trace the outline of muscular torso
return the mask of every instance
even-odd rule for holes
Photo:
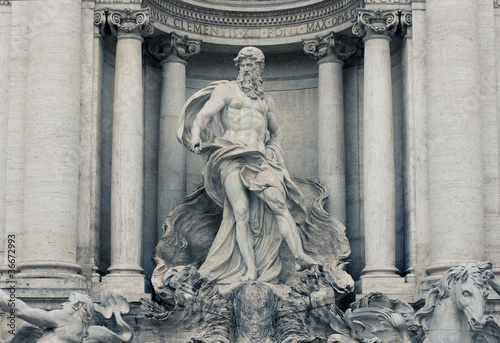
[[[222,125],[225,131],[223,137],[236,142],[240,142],[245,145],[251,146],[260,151],[264,152],[266,135],[268,129],[267,122],[267,114],[269,107],[265,99],[261,99],[255,100],[248,97],[241,91],[236,83],[232,82],[230,85],[231,89],[227,104],[221,112]]]
[[[47,329],[43,336],[36,342],[40,343],[81,343],[83,338],[84,332],[83,324],[79,321],[75,321],[70,325],[68,325],[57,328]]]

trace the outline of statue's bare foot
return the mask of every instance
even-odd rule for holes
[[[323,263],[314,259],[311,257],[307,255],[304,254],[296,258],[296,265],[295,267],[296,271],[300,271],[299,272],[304,270],[309,269],[315,266],[323,267]]]
[[[240,278],[240,281],[244,282],[247,281],[253,281],[257,279],[257,271],[254,269],[248,269],[246,273]]]

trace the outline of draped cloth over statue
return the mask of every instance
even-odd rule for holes
[[[285,197],[291,213],[297,223],[303,223],[306,215],[302,193],[293,182],[283,164],[283,154],[279,143],[272,139],[267,141],[265,154],[250,146],[235,142],[222,137],[224,131],[221,124],[220,114],[210,120],[201,136],[202,142],[202,150],[205,160],[205,167],[203,171],[204,188],[207,194],[219,207],[223,208],[223,220],[207,256],[199,270],[201,274],[210,280],[223,284],[238,282],[247,270],[236,241],[236,223],[232,208],[226,197],[224,186],[225,177],[231,172],[238,171],[244,186],[259,198],[259,204],[250,210],[250,226],[254,241],[255,260],[258,271],[258,280],[267,282],[275,280],[281,271],[281,262],[279,252],[282,239],[274,216],[265,202],[262,192],[271,187],[278,189]],[[186,103],[182,111],[177,134],[180,141],[189,149],[191,142],[191,128],[196,115],[207,101],[216,86],[227,81],[218,81],[195,93]]]

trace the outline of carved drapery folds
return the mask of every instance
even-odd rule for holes
[[[189,39],[188,36],[181,36],[173,32],[168,35],[159,37],[153,40],[148,43],[148,52],[155,58],[161,61],[170,56],[173,51],[175,55],[185,61],[194,55],[199,53],[201,50],[201,45],[200,47],[201,40]]]
[[[112,32],[119,37],[126,35],[127,36],[135,36],[139,37],[144,36],[148,36],[152,34],[154,29],[149,20],[150,18],[150,11],[147,7],[146,9],[136,10],[134,11],[130,9],[118,10],[110,10],[108,13],[107,20]]]
[[[304,46],[303,48],[304,52],[317,62],[333,59],[334,60],[346,60],[352,56],[356,51],[356,46],[345,37],[343,36],[336,37],[334,32],[322,37],[318,35],[315,39],[303,41]]]

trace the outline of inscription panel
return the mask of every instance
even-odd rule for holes
[[[293,23],[282,25],[277,25],[260,27],[250,26],[228,25],[219,25],[203,23],[176,17],[162,12],[152,7],[151,17],[156,21],[172,29],[179,30],[187,33],[196,34],[207,37],[243,39],[247,38],[254,39],[276,38],[298,36],[317,33],[327,30],[331,30],[342,24],[353,21],[356,17],[356,8],[354,7],[341,12],[321,19],[300,23]]]

